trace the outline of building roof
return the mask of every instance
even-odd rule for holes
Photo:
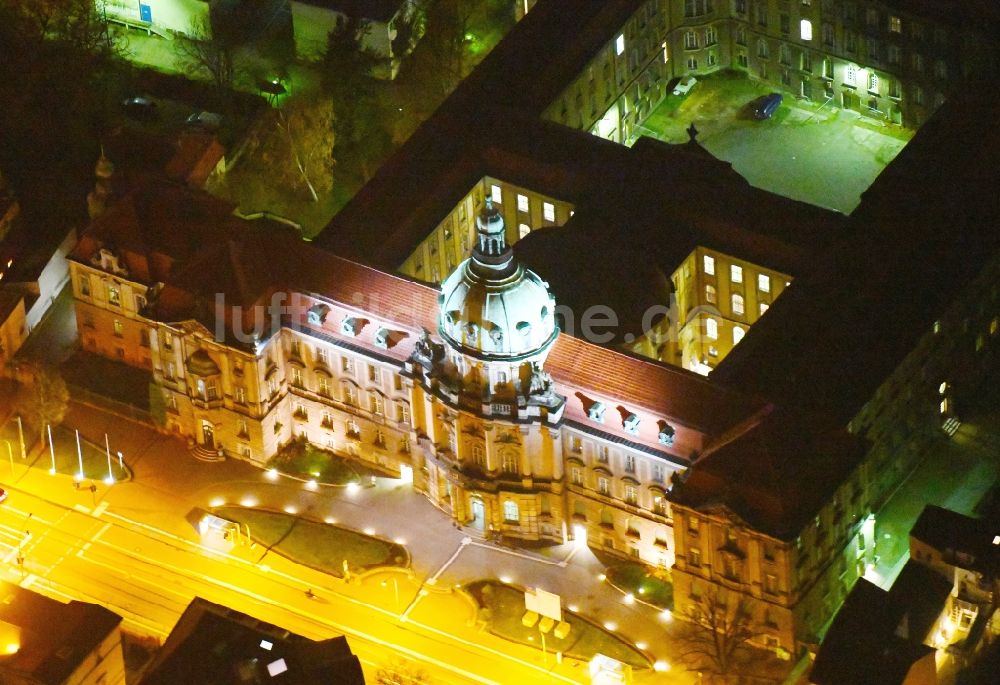
[[[674,503],[700,510],[724,507],[757,530],[786,541],[794,539],[829,499],[831,495],[863,459],[866,449],[865,443],[842,430],[826,430],[812,418],[792,410],[769,405],[715,441],[675,485],[669,496]]]
[[[1000,522],[974,518],[934,505],[926,505],[910,532],[910,537],[920,541],[943,553],[948,562],[960,567],[985,573],[989,577],[1000,578]]]
[[[843,240],[815,263],[815,267],[794,281],[740,343],[711,373],[714,380],[785,403],[827,413],[841,426],[851,420],[969,284],[1000,251],[1000,233],[994,227],[1000,212],[1000,195],[985,189],[1000,187],[1000,170],[994,162],[1000,152],[1000,131],[993,125],[1000,98],[994,82],[968,82],[924,125],[863,196],[860,206],[849,218],[850,239]]]
[[[97,605],[74,601],[66,604],[5,582],[0,582],[0,638],[4,644],[19,645],[16,653],[0,657],[0,681],[7,682],[6,676],[22,678],[45,685],[62,685],[101,642],[117,629],[122,619],[117,614]]]
[[[72,259],[87,263],[104,247],[117,254],[133,280],[148,284],[170,280],[170,272],[176,262],[190,260],[206,245],[233,234],[240,222],[231,217],[233,205],[208,195],[165,180],[147,179],[132,189],[91,223],[70,255]]]
[[[904,682],[911,667],[919,660],[933,654],[934,649],[922,644],[922,637],[913,639],[900,636],[901,607],[891,595],[864,579],[860,579],[849,594],[826,634],[812,668],[809,681],[815,685],[897,685]],[[944,588],[944,594],[940,595],[940,579],[928,578],[931,584],[926,591],[942,606],[950,588]]]
[[[345,637],[341,637],[320,641],[313,641],[273,625],[259,621],[245,614],[196,597],[188,606],[141,681],[142,685],[244,685],[251,683],[267,683],[295,685],[365,685],[359,659],[352,653]]]
[[[378,173],[316,239],[316,245],[388,270],[397,269],[482,177],[490,176],[575,205],[575,213],[566,225],[581,239],[561,245],[556,249],[599,253],[601,245],[612,242],[649,248],[658,267],[670,274],[696,245],[704,245],[786,274],[797,275],[815,252],[843,235],[844,216],[751,187],[730,165],[711,156],[696,143],[669,145],[643,137],[631,148],[506,108],[498,108],[503,122],[482,130],[466,121],[445,122],[436,116],[428,122],[448,141],[446,149],[413,151],[406,144],[386,165],[407,162],[406,174],[399,172],[391,191],[377,197],[369,186],[380,181]],[[565,290],[572,291],[577,283],[567,282]],[[617,271],[625,274],[628,265],[622,263]],[[717,201],[723,193],[728,199],[724,204]]]

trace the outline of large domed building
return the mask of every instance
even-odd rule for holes
[[[557,532],[538,530],[538,522],[523,519],[549,507],[539,501],[548,494],[561,492],[562,467],[554,444],[559,434],[539,427],[557,427],[561,420],[566,399],[557,394],[543,364],[560,331],[555,322],[555,302],[544,280],[518,262],[505,240],[505,225],[498,210],[488,199],[476,221],[478,239],[470,255],[443,284],[439,299],[438,332],[442,342],[436,344],[427,333],[417,345],[406,369],[422,392],[427,416],[441,418],[433,424],[438,435],[429,436],[428,487],[436,497],[450,502],[455,516],[485,530],[499,529],[506,520],[535,527],[535,534],[552,536]]]

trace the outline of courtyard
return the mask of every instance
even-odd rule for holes
[[[727,162],[753,186],[793,199],[847,214],[856,209],[862,194],[912,137],[913,131],[836,107],[834,102],[800,100],[787,92],[779,109],[768,120],[756,121],[751,114],[751,102],[773,91],[771,86],[734,72],[719,72],[702,78],[687,95],[669,95],[636,129],[636,135],[650,136],[675,145],[690,140],[686,129],[693,124],[698,131],[697,141],[716,157]]]

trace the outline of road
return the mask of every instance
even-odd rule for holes
[[[438,682],[451,684],[520,682],[525,683],[580,682],[509,654],[446,635],[413,619],[403,623],[394,612],[325,588],[284,568],[254,564],[237,553],[224,553],[119,516],[100,504],[92,511],[85,507],[70,508],[15,489],[0,511],[0,551],[5,579],[50,596],[98,603],[122,615],[127,630],[164,638],[195,595],[236,609],[316,640],[346,634],[354,651],[370,669],[386,663],[389,656],[413,658]],[[315,599],[307,597],[306,588],[314,588]],[[25,558],[22,568],[16,562],[19,552]]]

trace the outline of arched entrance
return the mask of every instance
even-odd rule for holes
[[[470,525],[478,531],[485,531],[485,506],[483,500],[477,496],[472,496],[470,499],[470,510],[472,515],[472,519]]]
[[[214,429],[214,425],[210,422],[206,420],[203,420],[202,425],[202,443],[206,448],[215,449]]]

